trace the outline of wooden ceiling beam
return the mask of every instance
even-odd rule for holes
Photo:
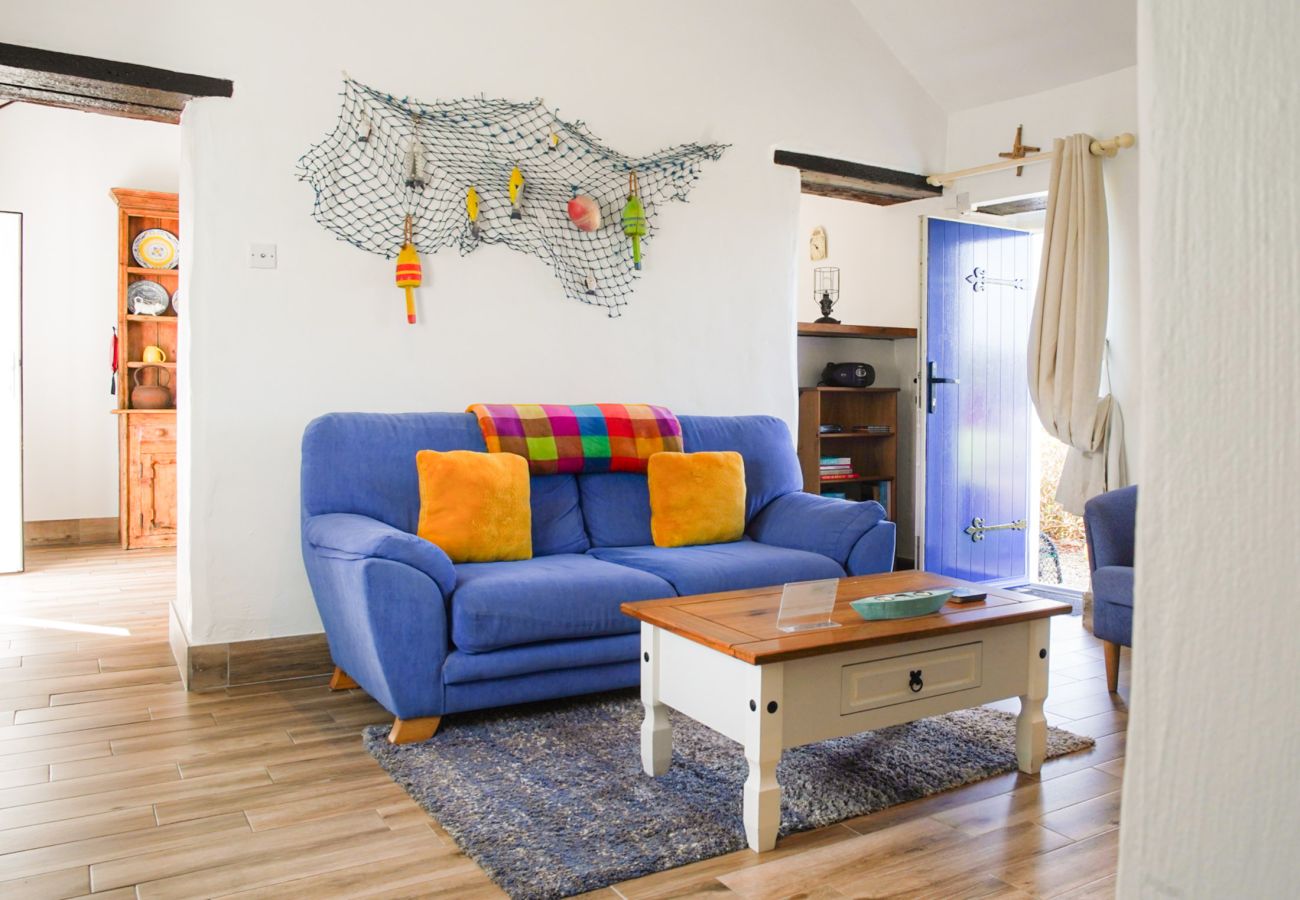
[[[0,98],[128,117],[177,123],[186,102],[198,96],[232,96],[233,84],[227,80],[35,48],[0,43]]]
[[[775,164],[794,167],[800,170],[802,192],[879,205],[887,205],[941,196],[943,189],[928,184],[924,175],[807,154],[778,150],[774,154]]]
[[[1047,194],[1043,193],[1038,195],[976,206],[974,211],[981,213],[1002,216],[1045,210],[1047,206]]]

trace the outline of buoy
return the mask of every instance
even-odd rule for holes
[[[517,166],[512,169],[508,184],[509,199],[512,205],[511,219],[522,220],[522,200],[525,184],[525,180]]]
[[[633,251],[634,268],[640,271],[642,259],[641,255],[640,238],[646,235],[648,230],[644,209],[638,194],[638,185],[636,172],[629,172],[629,196],[622,213],[622,224],[624,233],[631,238]]]
[[[396,264],[396,285],[405,290],[407,320],[409,324],[416,324],[416,317],[413,288],[421,286],[422,276],[422,268],[417,249],[411,241],[412,233],[411,217],[407,215],[405,225],[405,242],[397,257]]]
[[[479,197],[474,186],[472,184],[468,189],[466,196],[466,208],[473,237],[478,238],[480,234],[480,229],[477,221],[479,212]]]
[[[567,203],[567,212],[570,219],[579,230],[586,232],[596,231],[601,225],[601,213],[599,205],[590,195],[575,194]]]

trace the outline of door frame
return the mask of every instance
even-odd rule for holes
[[[913,499],[914,503],[915,565],[918,570],[925,570],[926,484],[926,461],[927,453],[926,432],[927,418],[925,381],[925,364],[928,357],[928,229],[930,220],[937,220],[977,225],[1033,236],[1032,230],[958,216],[922,214],[919,218],[920,250],[918,261],[918,303],[919,309],[915,374]],[[1036,496],[1034,476],[1037,469],[1037,440],[1035,431],[1031,427],[1029,485],[1031,498],[1028,520],[1031,531],[1027,531],[1026,550],[1026,573],[1024,577],[996,580],[983,583],[991,587],[1037,580],[1038,573],[1037,532],[1039,521],[1038,505],[1031,499]],[[1033,274],[1033,286],[1036,293],[1037,275]],[[1031,414],[1036,415],[1031,404]]]
[[[18,245],[17,250],[17,302],[14,318],[16,329],[14,336],[14,358],[11,362],[17,423],[17,463],[16,482],[18,543],[16,569],[0,569],[0,574],[16,574],[25,571],[25,506],[24,483],[25,468],[23,427],[24,411],[23,361],[24,355],[23,330],[24,296],[24,244],[25,216],[20,210],[0,210],[0,215],[16,217]],[[11,473],[3,473],[0,477],[9,478]],[[7,311],[4,318],[10,318]]]

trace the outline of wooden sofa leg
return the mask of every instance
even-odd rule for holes
[[[1112,693],[1117,693],[1119,672],[1121,645],[1115,642],[1105,641],[1103,645],[1108,690]]]
[[[358,683],[349,676],[340,668],[336,666],[329,683],[329,688],[334,691],[345,690],[359,687]]]
[[[429,739],[436,733],[442,717],[434,716],[406,720],[396,718],[388,737],[389,742],[397,745],[424,741]]]

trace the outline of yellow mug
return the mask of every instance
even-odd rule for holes
[[[143,361],[147,363],[161,363],[166,362],[167,358],[166,353],[159,347],[155,345],[151,345],[144,348],[142,354]]]

